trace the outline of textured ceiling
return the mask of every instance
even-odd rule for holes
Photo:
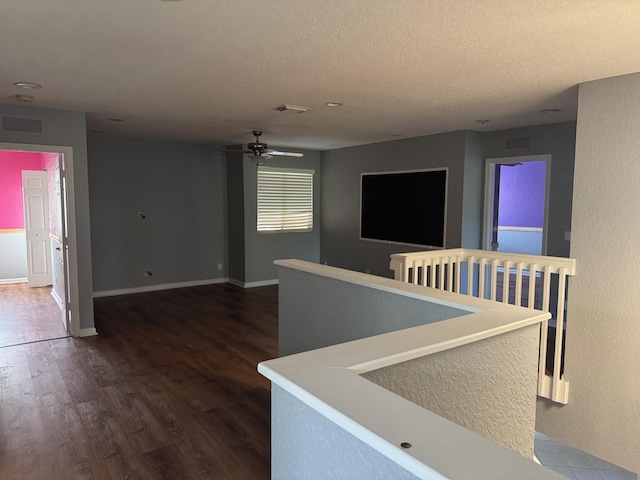
[[[35,106],[87,111],[90,130],[147,137],[222,143],[247,143],[251,129],[264,129],[263,140],[274,145],[315,149],[328,149],[461,129],[490,130],[575,119],[578,83],[640,71],[640,1],[636,0],[160,0],[6,0],[0,1],[0,104],[16,103],[15,94],[33,94]],[[284,103],[308,106],[308,113],[277,112],[273,108]],[[41,90],[27,91],[13,86],[18,80],[43,84]],[[539,115],[539,109],[560,108],[558,115]],[[342,108],[327,108],[327,101],[343,102]],[[124,122],[109,122],[110,117],[122,118]]]

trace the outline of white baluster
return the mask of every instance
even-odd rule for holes
[[[475,257],[471,255],[468,259],[468,264],[467,287],[467,295],[472,296],[473,296],[473,287],[475,275],[474,274],[474,269]]]
[[[427,260],[423,259],[421,262],[422,273],[421,278],[421,283],[419,283],[423,286],[427,286],[427,277],[428,267]]]
[[[479,275],[478,298],[485,298],[485,285],[486,265],[487,259],[484,257],[480,259],[479,268]]]
[[[490,299],[495,302],[497,294],[497,274],[498,260],[494,258],[491,262],[491,273],[490,280],[491,284],[490,289]]]
[[[508,303],[509,297],[508,298],[509,293],[510,273],[511,262],[512,261],[508,260],[503,263],[503,272],[504,270],[503,279],[503,288],[502,303]]]
[[[446,282],[446,290],[450,292],[453,292],[454,278],[454,267],[455,261],[454,257],[448,257],[447,271]]]
[[[523,268],[523,263],[519,261],[516,265],[516,274],[515,297],[515,305],[521,306],[522,302],[522,290],[523,272],[522,274]]]
[[[556,328],[553,377],[552,400],[557,401],[558,399],[558,388],[561,376],[561,363],[563,352],[562,344],[564,333],[564,309],[566,282],[566,271],[564,267],[559,269],[557,306],[556,317]]]
[[[532,263],[529,267],[529,283],[528,298],[527,307],[531,309],[535,308],[535,290],[537,274],[537,265]]]

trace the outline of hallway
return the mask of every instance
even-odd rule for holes
[[[0,285],[0,348],[34,342],[67,337],[62,321],[61,310],[51,295],[51,287],[29,288],[26,283]]]

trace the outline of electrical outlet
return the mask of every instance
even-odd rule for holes
[[[146,217],[143,213],[139,211],[138,214],[138,218],[141,219],[145,219]]]
[[[565,231],[564,234],[564,240],[567,241],[571,241],[571,231]]]
[[[144,277],[148,277],[152,276],[152,273],[148,270],[144,270],[143,273]]]
[[[222,264],[223,263],[218,263],[217,267],[219,271],[221,271],[223,267]]]

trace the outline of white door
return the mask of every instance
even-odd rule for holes
[[[28,286],[33,287],[52,285],[52,280],[50,249],[47,175],[47,171],[22,171],[25,226],[27,248]]]
[[[58,226],[60,237],[62,251],[60,257],[64,281],[63,292],[63,307],[62,312],[65,329],[69,334],[71,331],[71,317],[69,281],[69,254],[68,235],[66,207],[66,192],[64,156],[59,153],[58,171],[59,175],[57,180],[58,186],[57,199],[58,197]]]

